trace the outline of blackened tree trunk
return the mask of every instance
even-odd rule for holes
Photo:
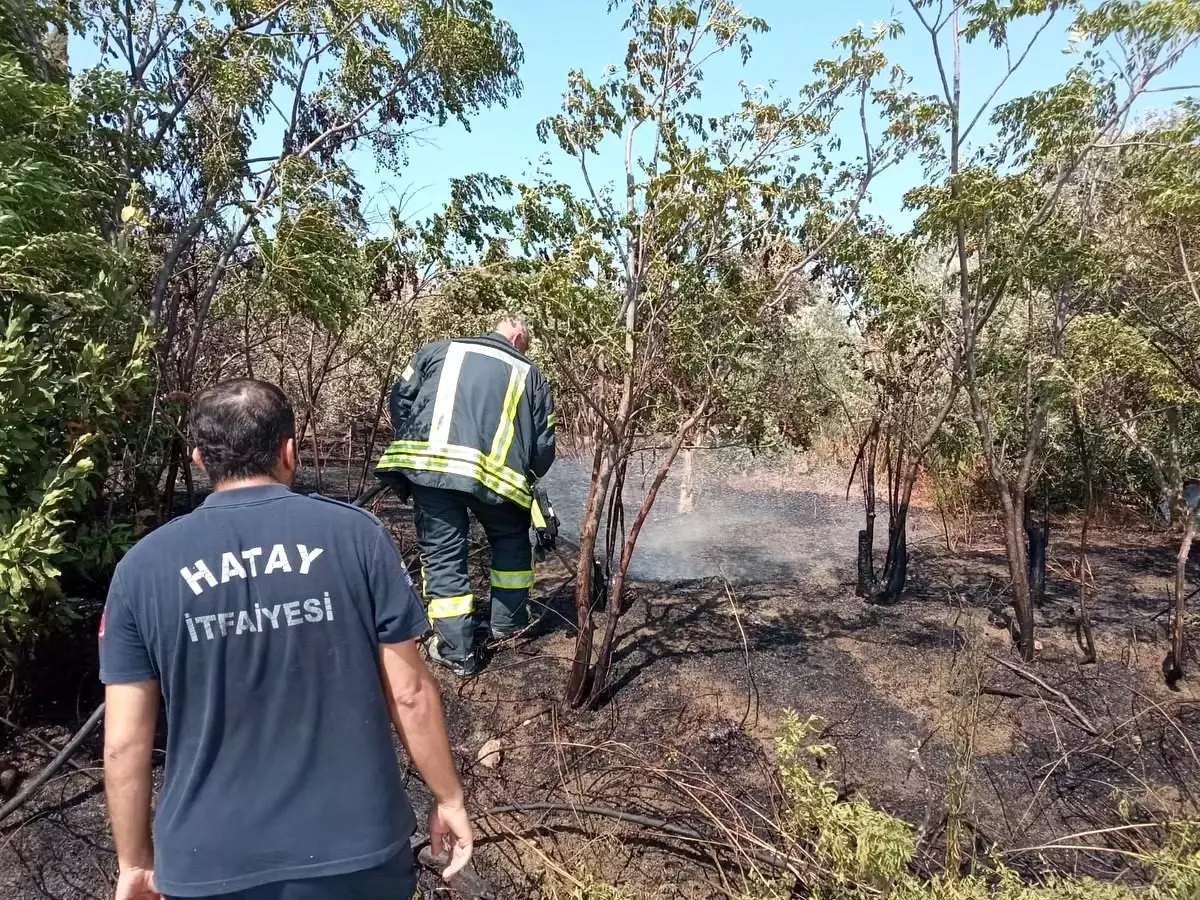
[[[1046,572],[1049,529],[1048,522],[1026,526],[1026,533],[1028,548],[1028,578],[1032,603],[1038,607],[1043,606],[1045,601]]]
[[[873,553],[873,515],[868,515],[868,526],[858,532],[857,556],[857,577],[856,596],[863,598],[870,599],[875,591],[875,579]]]
[[[893,516],[889,524],[889,544],[881,594],[879,598],[882,602],[893,603],[899,600],[906,585],[908,556],[907,549],[907,505],[892,512]]]
[[[629,571],[638,539],[653,507],[662,486],[684,443],[690,438],[708,411],[712,395],[706,395],[688,420],[681,424],[652,479],[628,532],[621,541],[619,562],[614,573],[607,611],[607,620],[602,642],[590,684],[589,706],[595,708],[601,705],[608,696],[607,685],[617,638],[617,626],[620,618],[631,607],[626,592]],[[621,465],[621,479],[623,477],[626,456]]]
[[[594,628],[592,616],[593,579],[595,572],[593,564],[600,525],[613,469],[612,445],[605,440],[597,440],[587,506],[581,528],[576,583],[576,605],[578,630],[571,670],[565,692],[568,703],[578,707],[586,698],[588,693]]]
[[[863,466],[862,479],[865,516],[865,528],[858,533],[857,596],[870,600],[876,594],[877,586],[874,563],[874,539],[876,516],[876,468],[879,433],[879,418],[875,417],[860,449],[858,462]]]

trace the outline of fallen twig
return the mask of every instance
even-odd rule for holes
[[[760,696],[754,672],[748,644],[748,639],[739,614],[735,597],[729,580],[722,574],[724,589],[736,624],[740,634],[748,682],[748,691],[746,703],[746,709],[740,725],[744,728],[753,708],[755,719],[754,724],[757,728],[760,702]]]
[[[0,823],[27,802],[61,768],[91,735],[103,718],[105,707],[103,701],[83,725],[50,763],[35,776],[24,784],[21,790],[6,804],[0,808]]]
[[[989,658],[1013,672],[1017,675],[1051,694],[1060,700],[1073,715],[1078,725],[1091,736],[1098,736],[1100,732],[1087,716],[1078,709],[1068,695],[1058,689],[1052,687],[1042,679],[1025,669],[1009,661],[991,654],[986,654]]]
[[[612,819],[658,831],[663,834],[689,841],[736,850],[757,861],[799,876],[794,863],[784,854],[768,850],[758,850],[728,845],[723,841],[716,840],[690,828],[673,824],[664,818],[653,817],[605,807],[548,802],[531,802],[495,807],[477,814],[474,818],[488,818],[505,814],[539,811],[554,811],[575,814],[581,813]]]
[[[60,749],[31,730],[25,729],[4,717],[0,716],[0,723],[18,733],[26,736],[53,754],[57,754]],[[98,784],[103,783],[103,779],[90,769],[83,766],[71,759],[67,761],[68,765],[77,772],[85,775]]]

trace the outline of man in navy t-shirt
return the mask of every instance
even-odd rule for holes
[[[190,417],[195,461],[207,471],[215,492],[194,512],[168,523],[139,542],[116,567],[100,628],[101,677],[106,686],[105,769],[108,798],[120,870],[116,900],[205,897],[250,900],[409,899],[417,884],[410,839],[416,825],[392,744],[393,725],[437,802],[429,820],[433,850],[452,849],[447,878],[467,863],[472,850],[472,834],[436,688],[415,643],[429,627],[390,534],[374,516],[346,504],[290,492],[297,464],[293,409],[278,387],[247,379],[217,384],[197,397]],[[151,832],[151,756],[161,696],[167,723],[166,771]]]

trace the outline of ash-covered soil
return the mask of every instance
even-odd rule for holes
[[[862,511],[857,493],[845,500],[844,473],[765,468],[737,456],[702,460],[697,454],[690,488],[673,475],[645,532],[636,565],[632,608],[620,623],[610,701],[597,710],[569,710],[560,703],[575,633],[571,560],[553,559],[539,569],[537,595],[549,612],[535,635],[497,651],[483,675],[461,682],[439,670],[454,746],[479,823],[478,870],[498,898],[565,897],[575,880],[599,878],[660,897],[703,898],[723,895],[722,878],[739,879],[755,861],[635,823],[597,816],[595,807],[661,818],[727,841],[769,840],[780,797],[773,775],[775,743],[786,710],[821,716],[837,753],[827,764],[847,797],[857,793],[919,827],[931,860],[943,854],[946,814],[958,815],[979,852],[1002,847],[1010,863],[1037,873],[1053,867],[1126,878],[1121,855],[1046,850],[1058,838],[1124,823],[1119,809],[1132,821],[1200,816],[1200,684],[1193,675],[1175,693],[1164,688],[1158,667],[1165,652],[1166,591],[1175,555],[1169,534],[1123,528],[1093,528],[1090,538],[1099,664],[1083,666],[1075,638],[1077,527],[1059,522],[1052,537],[1048,601],[1038,614],[1043,649],[1034,664],[1022,665],[995,613],[1006,606],[1004,558],[997,533],[985,520],[949,548],[939,515],[923,510],[914,515],[910,595],[892,607],[869,606],[853,595],[854,549]],[[87,772],[68,771],[0,826],[0,897],[107,898],[114,863],[98,785],[99,741],[94,739],[76,759]],[[89,710],[90,699],[21,735],[0,725],[0,766],[29,776],[51,756],[31,735],[58,747]],[[583,501],[582,466],[558,464],[549,488],[570,535]],[[386,499],[377,507],[406,551],[413,551],[409,511]],[[945,800],[952,770],[965,764],[970,774],[961,807],[948,811]],[[1115,849],[1134,849],[1135,831],[1105,837]],[[326,471],[323,490],[337,496],[345,474]],[[478,751],[496,739],[504,749],[484,765]],[[487,559],[482,545],[474,557],[483,592]],[[420,812],[429,799],[415,777],[410,782]],[[496,813],[498,808],[533,804],[542,808]],[[631,483],[627,498],[631,511],[641,488]]]

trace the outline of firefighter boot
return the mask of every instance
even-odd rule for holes
[[[422,593],[427,606],[427,614],[436,633],[429,654],[431,661],[445,666],[460,675],[474,674],[479,668],[479,658],[475,647],[473,618],[474,602],[468,571],[469,522],[468,517],[468,495],[459,492],[425,487],[413,484],[412,491],[417,539],[422,554]]]

